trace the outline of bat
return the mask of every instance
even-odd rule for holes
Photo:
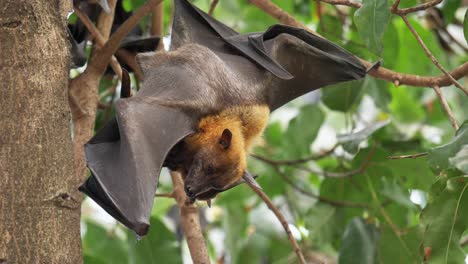
[[[240,34],[205,13],[185,0],[174,0],[175,5],[170,52],[138,53],[137,60],[144,74],[142,89],[133,96],[118,100],[115,105],[115,118],[105,125],[85,146],[85,156],[91,175],[79,189],[84,192],[120,222],[141,236],[148,232],[150,215],[162,166],[185,173],[184,183],[185,191],[192,202],[196,200],[209,200],[219,193],[246,181],[255,185],[255,179],[246,169],[246,157],[250,147],[266,126],[269,113],[290,101],[306,93],[331,84],[364,78],[367,70],[354,56],[338,46],[304,30],[284,25],[273,25],[264,32]],[[128,91],[128,79],[121,84]]]
[[[85,51],[87,42],[89,37],[89,32],[81,20],[78,19],[74,24],[68,23],[68,38],[71,44],[72,66],[75,68],[84,66],[87,61],[87,56]],[[139,26],[134,27],[120,44],[118,49],[123,49],[133,55],[137,53],[152,51],[157,47],[160,40],[160,36],[146,36]],[[74,0],[74,5],[80,8],[82,12],[88,16],[91,21],[95,22],[98,20],[101,9],[107,13],[110,13],[110,8],[108,4],[108,0],[99,0],[97,3],[100,7],[94,2],[90,1]],[[111,30],[111,34],[127,19],[132,15],[132,12],[126,12],[123,7],[123,0],[118,0],[116,4],[114,18]],[[105,73],[112,73],[110,66]],[[126,64],[121,65],[130,69]],[[117,57],[120,63],[122,63],[118,56]]]

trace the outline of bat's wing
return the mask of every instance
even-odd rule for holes
[[[283,69],[292,75],[292,78],[276,78],[272,78],[269,83],[266,83],[264,93],[267,99],[269,106],[273,110],[298,97],[306,93],[324,86],[335,84],[341,82],[360,79],[364,77],[367,73],[366,69],[356,57],[337,45],[329,41],[308,32],[302,29],[281,25],[274,25],[265,32],[260,34],[252,34],[248,36],[248,46],[253,48],[246,49],[246,53],[256,60],[267,62],[271,60],[275,62],[271,64],[272,68]]]
[[[257,100],[269,104],[271,111],[301,95],[321,87],[341,82],[363,78],[366,74],[366,70],[359,60],[342,48],[331,42],[304,30],[283,25],[274,25],[264,32],[241,35],[191,4],[186,0],[175,0],[175,10],[172,41],[171,48],[176,49],[186,44],[195,43],[207,47],[215,53],[226,64],[230,71],[235,72],[243,78],[245,93],[252,89],[256,89]]]
[[[158,45],[160,40],[160,37],[152,36],[154,37],[144,37],[134,36],[130,36],[126,38],[125,38],[120,45],[119,48],[123,48],[127,50],[132,52],[139,53],[145,52],[154,51]]]
[[[148,230],[150,215],[161,169],[166,156],[172,147],[183,138],[193,132],[193,122],[190,117],[176,109],[164,107],[154,103],[148,103],[137,98],[120,99],[116,104],[116,118],[110,122],[85,145],[86,160],[92,175],[80,189],[93,199],[111,215],[139,235],[145,235]]]

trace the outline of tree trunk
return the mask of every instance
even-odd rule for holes
[[[0,175],[0,263],[81,263],[80,216],[81,197],[77,191],[79,180],[74,177],[72,144],[70,133],[70,115],[67,96],[68,76],[70,57],[66,32],[66,15],[71,1],[11,0],[0,0]]]

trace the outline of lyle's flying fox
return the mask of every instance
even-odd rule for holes
[[[170,52],[138,54],[137,59],[144,73],[143,88],[132,97],[117,101],[115,107],[116,116],[85,145],[87,164],[93,174],[80,189],[86,193],[118,220],[140,235],[146,235],[161,167],[185,170],[186,176],[184,180],[186,192],[191,199],[207,199],[244,181],[254,182],[253,176],[246,171],[246,160],[249,147],[265,128],[269,113],[288,102],[308,92],[331,84],[363,78],[367,70],[354,56],[338,46],[304,30],[282,25],[274,25],[264,32],[251,33],[242,35],[193,6],[186,0],[174,0],[175,5]]]

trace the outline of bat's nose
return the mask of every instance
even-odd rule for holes
[[[185,191],[188,197],[193,198],[191,197],[195,194],[194,193],[193,191],[195,189],[191,186],[190,185],[186,185],[185,187]]]

